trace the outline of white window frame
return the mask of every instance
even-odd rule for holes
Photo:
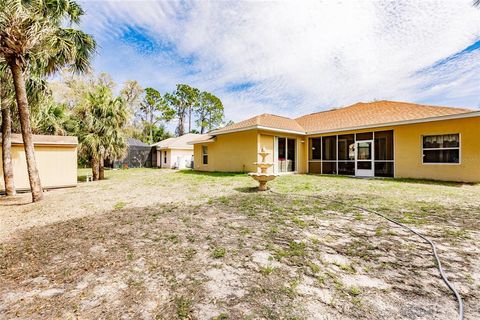
[[[298,146],[298,141],[300,140],[295,137],[281,136],[275,136],[274,139],[274,168],[273,166],[274,173],[285,175],[283,174],[293,174],[298,173],[298,167],[299,165],[298,160],[299,144]],[[278,140],[280,139],[286,139],[285,152],[287,156],[288,152],[288,139],[294,140],[295,142],[295,170],[293,171],[280,172],[279,170],[278,153]]]
[[[202,164],[204,165],[208,165],[208,146],[202,146]],[[205,163],[205,155],[207,160]]]
[[[462,161],[462,153],[461,149],[462,143],[461,134],[459,133],[443,133],[439,134],[426,134],[421,136],[421,141],[422,155],[421,153],[422,160],[422,164],[425,165],[451,165],[456,166],[461,165]],[[427,150],[458,150],[459,152],[459,159],[458,163],[438,162],[425,162],[425,156],[424,151]],[[424,148],[424,137],[437,136],[444,136],[446,135],[458,135],[459,145],[458,147],[453,147],[443,148],[445,147],[437,148]]]

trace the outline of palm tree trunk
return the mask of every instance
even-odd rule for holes
[[[10,109],[6,101],[3,98],[0,103],[1,104],[2,126],[2,153],[3,175],[4,179],[5,191],[6,196],[12,196],[16,195],[15,184],[14,186],[13,166],[11,156],[11,116]]]
[[[34,203],[43,199],[43,192],[39,175],[36,163],[33,140],[32,129],[31,131],[29,108],[26,91],[24,78],[21,65],[13,60],[8,62],[11,70],[15,89],[18,111],[21,129],[27,164],[27,169],[29,177],[29,181],[32,194],[32,200]]]
[[[99,158],[97,157],[93,157],[91,161],[92,173],[92,177],[94,181],[100,180],[99,179]]]
[[[99,164],[99,180],[103,180],[105,179],[104,172],[104,158],[102,157],[100,157]]]

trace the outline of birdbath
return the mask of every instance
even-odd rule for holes
[[[279,174],[275,174],[267,173],[267,169],[274,165],[273,164],[273,163],[266,162],[265,158],[271,153],[267,151],[265,147],[262,147],[261,151],[258,154],[261,156],[262,160],[261,162],[255,162],[254,165],[256,165],[260,170],[260,172],[256,172],[250,173],[249,174],[253,179],[259,182],[259,185],[258,190],[260,191],[264,191],[268,190],[266,185],[268,181],[271,181],[275,179],[278,175]]]

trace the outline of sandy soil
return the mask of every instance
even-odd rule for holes
[[[344,195],[326,196],[316,199],[267,192],[262,194],[252,192],[250,181],[241,176],[219,178],[182,176],[159,171],[155,181],[138,172],[142,185],[152,183],[152,190],[134,190],[137,179],[129,178],[128,194],[120,178],[47,194],[43,216],[35,205],[14,206],[16,214],[32,215],[41,222],[36,226],[26,218],[0,243],[0,318],[51,319],[369,319],[456,319],[456,302],[439,277],[428,246],[416,237],[376,216],[351,208],[358,200]],[[464,298],[466,319],[480,319],[480,232],[479,207],[474,205],[449,203],[441,206],[422,204],[413,211],[386,208],[382,211],[421,230],[436,242],[447,274]],[[183,199],[168,195],[163,202],[158,195],[159,190],[167,194],[169,188],[156,186],[160,180],[179,186],[195,186],[197,191],[186,192]],[[55,216],[76,207],[87,208],[74,214],[65,212],[62,217]],[[145,199],[138,203],[136,198],[146,194]],[[98,203],[103,196],[108,204]]]
[[[194,175],[180,174],[172,170],[143,170],[139,169],[126,172],[107,172],[108,180],[87,183],[81,182],[74,188],[50,190],[45,192],[45,200],[39,203],[33,204],[29,193],[20,194],[13,198],[0,197],[0,241],[7,238],[19,230],[86,216],[99,215],[111,211],[112,209],[141,207],[164,203],[185,201],[194,202],[204,201],[212,194],[221,195],[235,193],[234,187],[244,182],[250,182],[246,177],[233,179],[223,182],[221,178],[207,177],[200,179]]]

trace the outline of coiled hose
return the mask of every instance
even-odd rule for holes
[[[431,246],[434,258],[436,262],[437,268],[441,277],[443,281],[452,292],[456,299],[458,303],[458,320],[464,320],[464,310],[463,301],[459,293],[455,288],[449,281],[445,274],[439,257],[437,251],[435,244],[428,238],[422,234],[411,228],[383,214],[373,210],[354,205],[353,208],[379,216],[394,224],[399,226],[411,232],[419,237],[426,242]],[[289,195],[300,196],[313,198],[318,199],[322,199],[318,196],[299,194],[286,194]],[[273,193],[279,195],[283,196],[287,195],[270,189],[268,190]],[[332,203],[336,203],[343,204],[341,201],[331,200]]]

